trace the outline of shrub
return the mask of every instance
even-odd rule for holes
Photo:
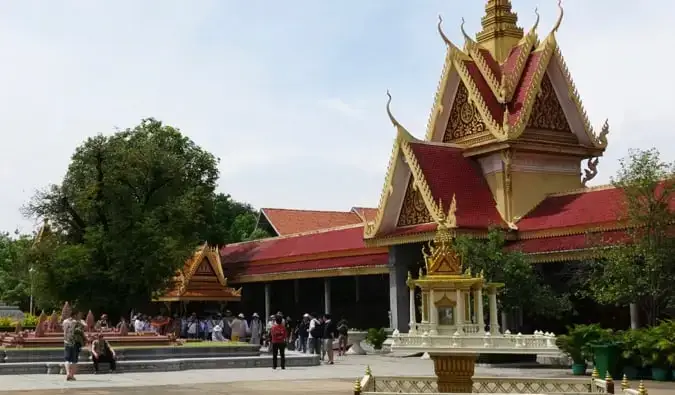
[[[377,329],[375,328],[370,328],[365,339],[368,344],[372,345],[375,350],[381,350],[383,345],[387,338],[387,336],[384,328]]]
[[[597,324],[590,325],[578,325],[568,328],[568,334],[558,336],[556,340],[556,344],[560,350],[570,356],[575,364],[582,364],[593,360],[593,353],[592,349],[593,345],[601,344],[605,344],[613,341],[613,335],[611,330],[604,329]]]

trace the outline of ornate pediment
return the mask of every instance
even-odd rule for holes
[[[204,258],[200,264],[195,272],[195,275],[215,275],[215,273],[212,266],[208,260],[208,258]]]
[[[397,223],[398,227],[429,223],[434,221],[429,211],[419,190],[415,186],[413,177],[410,177]]]
[[[546,74],[542,80],[539,93],[535,101],[527,126],[527,128],[566,132],[572,133],[571,129],[562,107],[559,101],[551,81]]]
[[[457,89],[451,109],[448,121],[442,142],[452,143],[460,141],[477,135],[489,133],[475,105],[470,102],[468,90],[464,84],[460,82]]]

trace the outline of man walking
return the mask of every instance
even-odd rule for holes
[[[309,324],[309,336],[308,340],[309,346],[309,353],[314,354],[321,356],[321,342],[322,330],[320,321],[315,314],[312,314]]]
[[[273,369],[277,369],[277,364],[278,356],[280,356],[280,365],[282,370],[285,370],[285,354],[286,342],[288,335],[282,316],[276,316],[275,321],[271,329],[270,333],[272,349],[273,359]]]
[[[76,380],[75,376],[76,372],[76,365],[79,360],[79,354],[82,343],[82,339],[84,336],[81,325],[76,319],[76,314],[73,309],[70,316],[63,321],[62,325],[64,336],[64,353],[65,359],[66,381],[72,381]]]
[[[331,318],[330,314],[324,314],[324,332],[323,336],[324,342],[324,350],[328,357],[328,364],[334,364],[334,352],[333,345],[334,341],[338,336],[338,332],[337,325]]]

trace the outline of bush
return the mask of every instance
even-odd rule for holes
[[[556,344],[560,350],[570,356],[575,364],[584,364],[593,360],[593,352],[592,348],[594,345],[605,344],[613,342],[613,334],[611,330],[605,329],[596,324],[590,325],[578,325],[568,328],[568,334],[558,336],[556,340]]]
[[[387,338],[387,336],[384,328],[377,329],[375,328],[370,328],[365,339],[368,344],[372,345],[375,350],[381,350],[383,345]]]

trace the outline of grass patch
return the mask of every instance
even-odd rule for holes
[[[237,342],[187,342],[182,345],[170,345],[154,346],[150,345],[138,346],[115,346],[115,350],[134,349],[150,349],[173,348],[198,348],[221,347],[225,348],[229,347],[249,345],[249,343]],[[45,347],[23,348],[0,347],[0,350],[19,351],[25,352],[36,351],[62,351],[64,347]]]

